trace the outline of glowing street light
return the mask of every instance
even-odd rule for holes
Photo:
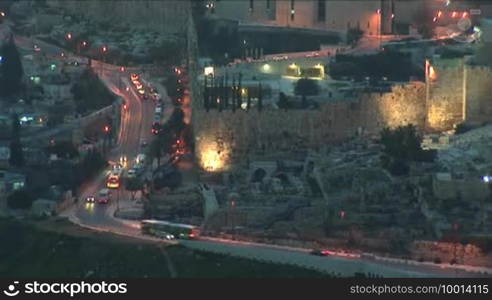
[[[72,34],[70,33],[69,32],[66,36],[67,39],[70,40],[72,39]]]
[[[468,13],[467,12],[463,12],[462,17],[462,18],[466,18],[468,15]]]
[[[1,11],[0,14],[1,17],[5,17],[6,16],[5,12]]]
[[[82,41],[81,44],[83,47],[86,47],[88,43],[86,41]]]
[[[455,11],[453,12],[452,13],[452,18],[455,18],[457,16],[457,12]]]
[[[102,52],[104,53],[108,51],[108,48],[105,46],[102,47]]]

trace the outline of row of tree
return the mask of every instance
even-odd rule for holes
[[[114,94],[109,90],[99,78],[92,68],[86,68],[83,72],[77,82],[72,86],[71,91],[73,95],[77,112],[83,114],[93,110],[97,110],[110,105],[114,102],[115,98]]]

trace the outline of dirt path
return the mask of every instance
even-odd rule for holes
[[[168,270],[171,275],[171,278],[177,278],[178,276],[176,269],[166,249],[165,249],[167,245],[161,244],[159,246],[161,252],[166,260],[167,266],[168,266]]]

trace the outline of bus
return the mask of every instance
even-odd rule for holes
[[[199,231],[198,227],[190,225],[173,223],[165,221],[153,220],[141,220],[141,230],[142,234],[150,235],[160,237],[165,237],[169,239],[175,238],[182,239],[191,239],[195,238],[199,236]]]

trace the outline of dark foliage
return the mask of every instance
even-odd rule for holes
[[[66,141],[62,141],[50,146],[46,150],[51,154],[56,154],[58,157],[72,159],[78,157],[79,155],[78,149],[70,142]]]
[[[12,37],[0,50],[0,55],[3,58],[0,64],[0,96],[10,96],[20,91],[22,83],[23,69],[21,59],[19,53]]]
[[[20,189],[22,190],[17,190],[12,193],[7,199],[7,203],[10,208],[15,209],[29,209],[32,205],[32,204],[35,199],[34,194],[30,193],[25,189]]]
[[[423,150],[421,147],[422,138],[418,135],[415,126],[411,125],[401,126],[394,129],[385,128],[381,133],[381,138],[380,142],[384,145],[384,151],[385,155],[382,158],[383,166],[389,170],[392,174],[397,176],[407,174],[409,170],[407,163],[411,161],[426,162],[431,162],[435,159],[436,153],[433,151]]]
[[[24,166],[25,162],[20,137],[20,123],[18,115],[14,114],[12,117],[12,129],[10,145],[10,155],[9,164],[13,166],[20,167]]]
[[[356,28],[352,28],[347,31],[347,43],[352,45],[356,45],[360,40],[363,37],[364,33],[365,32],[360,29]]]
[[[295,85],[295,94],[298,95],[305,96],[309,96],[318,95],[320,91],[320,89],[318,83],[314,80],[306,78],[302,78],[297,81]]]

